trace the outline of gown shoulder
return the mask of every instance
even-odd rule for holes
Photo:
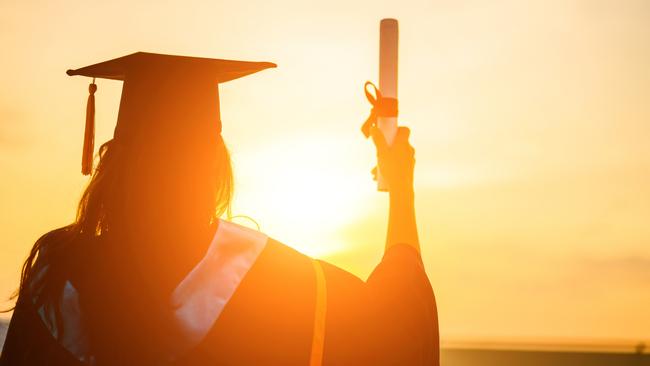
[[[325,278],[326,290],[326,312],[323,365],[397,364],[438,365],[438,325],[435,298],[418,252],[408,245],[398,245],[389,249],[366,281],[332,264],[318,260]],[[215,326],[215,334],[234,334],[226,329],[238,328],[237,332],[250,327],[247,344],[266,351],[255,354],[259,356],[265,354],[265,358],[253,360],[258,364],[273,359],[286,364],[306,364],[311,350],[316,302],[316,277],[313,264],[314,259],[270,238],[268,243]],[[243,338],[229,338],[229,349],[240,347]],[[258,331],[251,325],[240,327],[252,317],[257,320]]]

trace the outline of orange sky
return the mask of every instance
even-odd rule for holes
[[[375,192],[369,171],[374,164],[374,150],[358,131],[369,110],[361,89],[366,79],[376,80],[378,23],[383,16],[400,20],[400,119],[413,129],[412,140],[417,150],[416,195],[425,264],[438,298],[442,339],[521,339],[650,340],[650,117],[650,3],[642,0],[555,1],[318,1],[142,2],[116,1],[93,4],[86,1],[0,1],[0,173],[0,296],[8,295],[17,284],[19,266],[33,242],[43,232],[70,222],[85,179],[79,169],[88,79],[66,77],[65,70],[139,51],[276,62],[280,67],[220,86],[225,138],[232,150],[238,180],[235,213],[253,216],[267,233],[301,250],[329,260],[364,277],[381,256],[385,226],[386,195]],[[109,139],[115,124],[121,83],[101,80],[97,97],[98,143]]]

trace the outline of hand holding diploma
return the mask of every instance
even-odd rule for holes
[[[398,127],[392,145],[389,145],[382,131],[376,125],[370,128],[370,134],[376,147],[377,151],[378,170],[382,172],[383,179],[385,179],[389,189],[389,193],[396,196],[413,195],[413,180],[415,160],[414,157],[414,149],[409,142],[410,130],[406,127]],[[373,172],[375,181],[377,178],[377,167]]]

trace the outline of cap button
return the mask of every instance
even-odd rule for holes
[[[97,86],[94,82],[89,85],[89,92],[90,94],[94,94],[97,90]]]

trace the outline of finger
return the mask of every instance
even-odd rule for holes
[[[373,175],[373,180],[377,181],[377,174],[378,170],[376,166],[371,170],[372,177]]]
[[[378,152],[384,153],[388,148],[388,145],[382,131],[377,127],[376,126],[372,126],[370,130],[373,141],[375,144],[377,148]]]

